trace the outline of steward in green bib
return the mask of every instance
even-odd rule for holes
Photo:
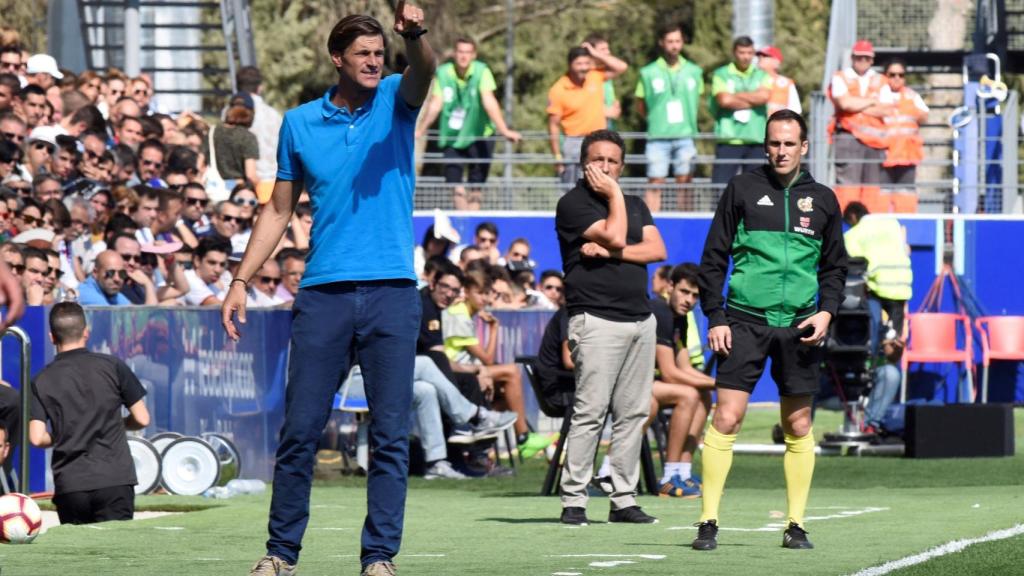
[[[712,77],[712,96],[709,103],[711,113],[715,120],[716,152],[716,161],[712,174],[712,184],[724,186],[734,175],[763,164],[763,142],[767,120],[767,103],[770,97],[771,77],[753,63],[755,52],[753,42],[748,36],[741,36],[734,41],[733,50],[734,61],[715,70]]]
[[[444,165],[445,183],[454,184],[453,201],[457,210],[479,209],[482,197],[479,190],[466,191],[461,183],[480,184],[486,182],[495,143],[489,138],[496,132],[514,143],[522,137],[519,133],[508,129],[495,96],[496,83],[489,66],[476,60],[476,44],[471,38],[460,38],[455,41],[454,59],[438,67],[429,105],[417,133],[417,138],[424,136],[428,127],[440,117],[438,145],[448,163]]]
[[[693,139],[698,130],[697,121],[699,100],[704,91],[703,72],[700,67],[681,56],[685,38],[682,28],[677,24],[663,26],[658,32],[658,46],[663,56],[642,68],[635,92],[637,112],[647,120],[647,140],[645,150],[647,165],[647,176],[650,183],[664,183],[669,174],[670,165],[677,184],[686,184],[692,180],[693,161],[698,153]],[[653,212],[661,209],[661,188],[649,187],[645,199]],[[678,208],[683,210],[692,208],[684,194],[680,193],[677,197]]]

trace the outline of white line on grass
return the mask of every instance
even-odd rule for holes
[[[548,557],[570,558],[638,558],[652,560],[662,560],[666,558],[666,555],[654,554],[602,554],[596,553],[594,554],[574,554],[552,555],[548,555]]]
[[[603,561],[591,562],[589,565],[596,568],[611,568],[622,565],[627,565],[636,564],[636,562],[631,560],[616,560],[614,561]]]
[[[987,542],[1005,539],[1024,534],[1024,524],[1018,524],[1013,527],[992,532],[977,538],[951,541],[918,554],[906,557],[877,566],[868,568],[857,572],[852,576],[881,576],[896,570],[925,562],[931,559],[961,551],[972,545]]]
[[[551,576],[582,576],[582,572],[555,572],[551,574],[553,575]]]

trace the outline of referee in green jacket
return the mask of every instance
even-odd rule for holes
[[[721,357],[716,376],[717,408],[705,438],[703,456],[703,509],[693,549],[711,550],[717,547],[719,504],[731,464],[733,447],[753,390],[764,370],[766,357],[772,360],[771,375],[779,390],[781,422],[785,435],[784,469],[787,486],[788,524],[783,536],[783,547],[795,549],[812,548],[802,523],[814,468],[814,441],[811,425],[811,403],[819,388],[820,346],[840,303],[847,268],[839,205],[832,190],[818,183],[800,166],[808,147],[806,122],[798,113],[781,109],[767,120],[764,149],[769,164],[731,178],[721,198],[704,246],[699,275],[701,306],[709,321],[708,344]],[[727,298],[722,296],[730,259],[734,262]]]

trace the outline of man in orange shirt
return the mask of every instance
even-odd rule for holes
[[[606,128],[607,123],[604,102],[604,82],[625,72],[628,66],[624,61],[610,54],[596,50],[587,42],[580,46],[571,48],[568,55],[568,72],[558,79],[549,90],[547,111],[551,150],[558,163],[555,167],[564,183],[575,184],[580,175],[580,147],[584,137],[593,131]],[[595,70],[595,59],[602,65],[603,70]],[[564,141],[560,138],[563,131],[565,135]]]

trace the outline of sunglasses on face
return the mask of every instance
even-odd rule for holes
[[[143,260],[141,254],[120,254],[122,258],[125,262],[131,262],[133,261],[142,264]]]
[[[142,95],[147,94],[147,90],[145,89],[135,89],[134,91],[133,89],[133,94],[138,95]]]
[[[259,279],[261,283],[266,284],[278,285],[281,281],[281,277],[261,276]]]
[[[897,72],[890,72],[886,74],[886,75],[891,78],[901,78],[905,77],[905,73]]]
[[[240,225],[247,223],[249,219],[238,216],[221,216],[220,219],[226,223],[237,223]]]
[[[116,275],[122,280],[126,280],[128,276],[128,272],[124,269],[114,270],[113,269],[104,271],[104,279],[112,279]]]
[[[238,197],[231,200],[232,203],[238,206],[246,206],[255,207],[258,203],[257,199],[253,198],[249,199]]]
[[[20,68],[20,64],[16,63],[6,62],[0,62],[0,68],[10,70],[17,70]]]
[[[32,146],[36,150],[41,150],[45,149],[52,154],[53,150],[53,146],[47,143],[43,142],[34,142]]]
[[[163,162],[154,161],[150,160],[143,159],[141,163],[145,166],[152,166],[158,168],[162,168],[163,166]]]
[[[209,200],[200,198],[190,197],[186,197],[185,201],[189,204],[201,207],[205,207],[209,204]]]
[[[8,267],[17,274],[21,274],[25,271],[26,267],[24,264],[17,264],[7,263]]]
[[[24,135],[8,132],[2,132],[3,136],[8,139],[13,141],[20,142],[24,141]]]
[[[21,217],[22,221],[27,225],[32,226],[43,225],[45,224],[45,220],[41,218],[34,217],[30,215],[24,215],[24,213]]]

